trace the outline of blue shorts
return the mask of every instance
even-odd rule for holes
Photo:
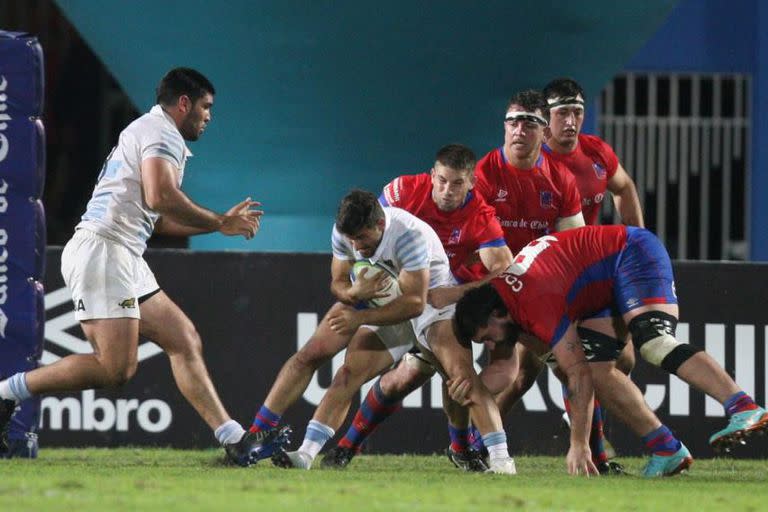
[[[657,304],[678,304],[671,262],[668,253],[661,242],[654,234],[647,230],[635,227],[627,227],[627,241],[617,260],[614,278],[614,300],[620,314],[624,314],[632,310],[643,306]]]

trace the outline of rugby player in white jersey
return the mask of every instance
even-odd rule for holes
[[[428,289],[454,284],[447,256],[437,235],[429,225],[404,210],[381,206],[376,195],[356,189],[341,200],[332,234],[332,291],[338,300],[325,316],[307,344],[284,365],[264,404],[256,415],[251,431],[276,427],[286,409],[301,397],[316,369],[346,347],[345,362],[337,372],[308,425],[304,441],[297,451],[289,452],[278,449],[272,459],[276,465],[309,469],[315,457],[344,421],[353,397],[364,383],[388,368],[415,346],[434,357],[449,377],[465,376],[477,385],[471,414],[485,442],[490,444],[490,467],[493,472],[515,474],[514,464],[507,451],[506,438],[495,403],[473,370],[471,351],[460,346],[453,335],[451,322],[454,305],[436,309],[427,303]],[[354,281],[349,277],[355,262],[362,260],[388,268],[397,279],[401,294],[391,301],[378,307],[355,309],[354,304],[383,296],[382,290],[389,284],[386,271],[371,276],[363,269]]]
[[[191,68],[175,68],[163,77],[157,89],[157,103],[149,112],[129,124],[120,134],[119,141],[105,161],[86,211],[62,254],[61,269],[64,279],[72,294],[76,317],[93,348],[93,353],[70,355],[50,365],[14,375],[0,383],[0,422],[8,422],[17,403],[34,395],[121,386],[136,373],[139,335],[156,342],[169,356],[174,378],[183,395],[212,429],[231,460],[241,465],[250,465],[255,452],[278,441],[276,432],[266,432],[259,437],[249,434],[226,413],[210,378],[203,359],[201,339],[189,318],[160,288],[142,255],[152,232],[180,236],[214,232],[251,239],[259,229],[261,212],[253,209],[258,203],[247,198],[222,215],[195,204],[180,188],[187,159],[191,154],[185,143],[199,138],[210,121],[215,89],[207,78]]]

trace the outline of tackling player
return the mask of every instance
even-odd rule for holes
[[[503,233],[492,209],[473,193],[475,161],[475,154],[466,146],[452,144],[440,149],[430,173],[400,176],[385,186],[379,200],[385,206],[393,206],[404,209],[427,223],[435,230],[448,256],[451,272],[463,284],[429,289],[428,301],[433,307],[440,308],[454,303],[469,289],[479,286],[499,274],[511,264],[512,256],[504,240]],[[415,354],[408,353],[394,371],[389,371],[376,382],[363,401],[344,437],[324,456],[322,466],[345,467],[360,450],[363,443],[384,420],[400,407],[402,399],[428,381],[436,370]],[[479,471],[487,469],[485,462],[469,445],[469,419],[464,408],[450,407],[451,402],[446,395],[444,402],[449,418],[449,434],[452,442],[447,454],[454,464],[466,470]]]
[[[622,412],[621,416],[635,418],[627,424],[641,435],[652,456],[644,471],[645,476],[671,475],[687,467],[693,461],[687,449],[653,416],[656,427],[649,431],[650,411],[642,402],[642,395],[623,373],[610,366],[588,368],[575,324],[591,312],[612,306],[617,308],[645,359],[704,391],[722,404],[729,418],[728,426],[710,436],[710,444],[716,447],[728,446],[768,427],[768,413],[754,402],[709,355],[697,348],[674,339],[678,313],[671,262],[662,244],[652,233],[641,228],[618,226],[590,227],[546,236],[532,242],[519,253],[509,270],[485,286],[469,292],[456,304],[455,329],[460,342],[467,344],[471,341],[495,343],[516,338],[515,330],[521,330],[537,338],[523,336],[518,339],[540,355],[551,349],[562,372],[567,375],[572,404],[571,451],[582,452],[588,444],[586,432],[591,414],[593,381],[601,398],[611,409]]]
[[[471,412],[491,455],[491,470],[500,473],[515,474],[514,462],[508,455],[505,435],[495,403],[480,381],[472,365],[471,351],[461,347],[454,338],[450,322],[454,307],[435,308],[427,304],[427,293],[430,288],[454,284],[447,257],[437,236],[427,224],[400,208],[383,208],[372,193],[357,190],[349,193],[341,202],[332,234],[332,291],[339,301],[330,309],[307,344],[284,365],[264,404],[260,409],[251,428],[254,432],[275,427],[288,407],[300,397],[317,368],[346,347],[345,363],[337,372],[309,424],[302,445],[294,452],[277,451],[273,457],[275,465],[309,469],[315,457],[343,422],[353,396],[366,381],[377,375],[417,345],[433,354],[449,376],[471,380],[477,388]],[[361,260],[386,266],[397,276],[401,295],[383,306],[357,310],[353,304],[385,295],[380,292],[388,285],[385,272],[368,279],[364,270],[352,283],[350,275],[354,262]]]
[[[161,289],[143,257],[147,240],[153,232],[181,236],[215,232],[251,239],[259,229],[261,212],[251,209],[258,204],[248,198],[221,215],[195,204],[180,189],[187,159],[191,154],[184,141],[197,141],[210,121],[215,90],[209,79],[191,68],[176,68],[165,74],[157,89],[157,105],[124,129],[104,165],[86,211],[62,254],[61,271],[75,303],[75,316],[95,351],[91,354],[70,355],[53,364],[24,373],[18,373],[0,383],[0,431],[9,422],[16,403],[35,395],[57,392],[121,386],[136,373],[139,335],[151,339],[168,354],[176,383],[184,396],[212,429],[232,461],[242,465],[250,465],[253,453],[278,441],[275,432],[249,436],[226,412],[209,377],[203,358],[201,339],[190,319]]]

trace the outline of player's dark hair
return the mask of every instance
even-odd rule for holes
[[[450,144],[441,148],[436,155],[436,161],[452,169],[461,171],[466,170],[474,171],[476,163],[476,157],[473,151],[468,147],[461,144]]]
[[[175,104],[180,96],[184,95],[188,96],[193,103],[208,93],[215,96],[215,89],[211,82],[201,73],[191,68],[179,67],[171,70],[162,78],[156,90],[156,102],[162,105],[169,106]]]
[[[354,236],[363,229],[375,227],[380,219],[384,219],[384,212],[377,198],[373,193],[364,190],[356,189],[349,192],[342,200],[339,206],[336,217],[336,227],[343,234],[350,236]]]
[[[518,92],[511,97],[507,105],[507,111],[513,105],[518,105],[523,107],[528,112],[536,113],[538,109],[544,118],[549,119],[549,108],[544,94],[540,91],[533,89],[529,89]]]
[[[586,101],[586,97],[583,88],[573,79],[566,77],[560,77],[551,81],[544,87],[543,92],[545,99],[560,97],[574,97],[581,95]]]
[[[479,328],[486,327],[490,318],[493,313],[506,314],[507,310],[502,298],[493,286],[489,283],[469,291],[457,302],[453,322],[454,333],[460,344],[466,348],[471,347],[472,338]]]

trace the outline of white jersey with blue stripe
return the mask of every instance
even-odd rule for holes
[[[455,285],[456,281],[451,274],[447,255],[436,233],[428,224],[406,211],[396,207],[383,207],[386,223],[382,238],[372,258],[365,258],[358,252],[354,250],[351,243],[340,233],[334,224],[332,234],[332,242],[333,254],[337,259],[354,261],[365,260],[386,266],[397,275],[401,270],[412,271],[428,268],[430,276],[429,288]]]
[[[118,143],[107,158],[102,169],[85,213],[77,227],[89,230],[121,244],[137,255],[142,255],[159,215],[147,206],[143,198],[141,164],[145,159],[156,157],[168,160],[178,172],[178,185],[181,186],[186,160],[191,154],[171,117],[156,104],[151,110],[131,123],[121,132]]]

